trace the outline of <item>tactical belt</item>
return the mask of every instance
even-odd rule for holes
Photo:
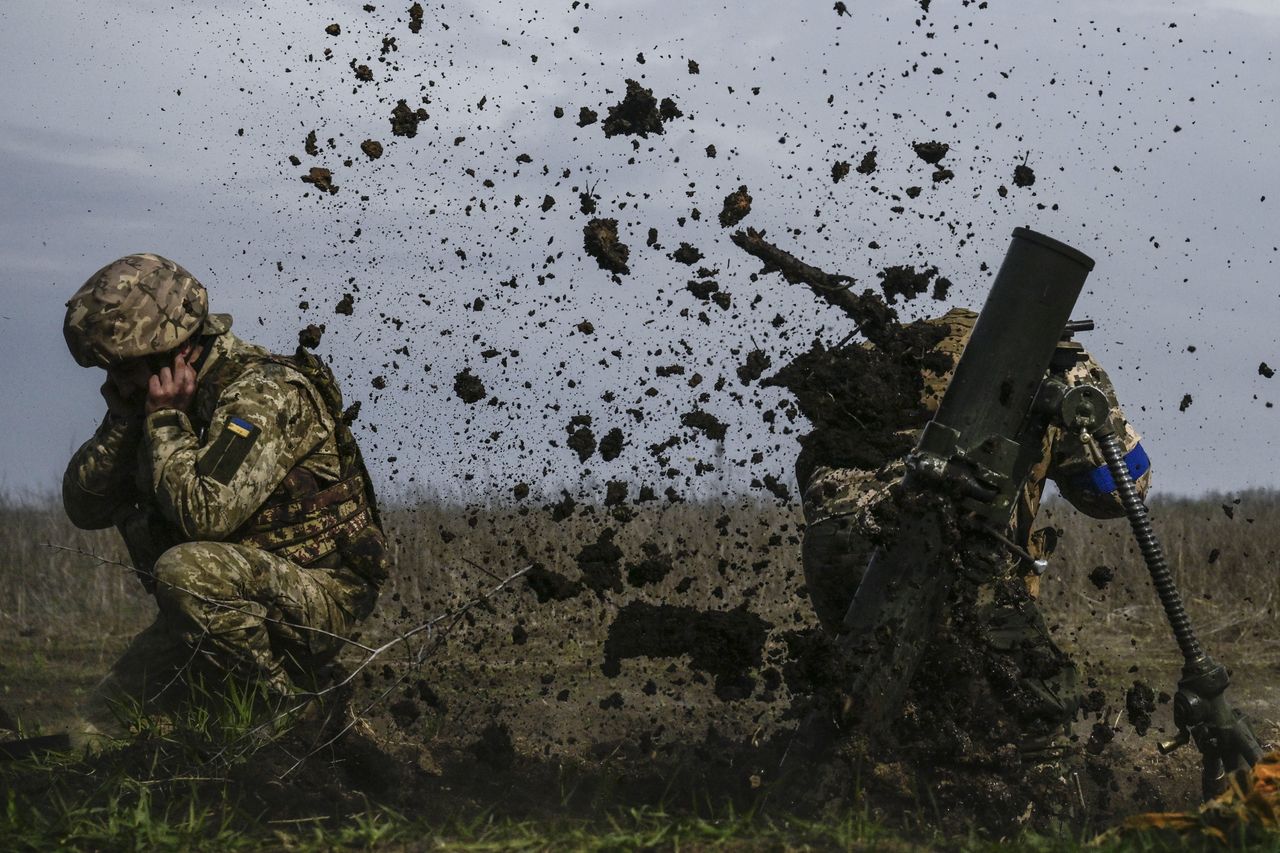
[[[364,497],[364,478],[356,475],[313,494],[287,503],[264,507],[242,529],[248,534],[237,537],[240,544],[263,549],[303,566],[307,566],[340,549],[342,542],[351,540],[373,521]]]

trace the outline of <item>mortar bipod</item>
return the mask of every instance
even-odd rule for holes
[[[1067,428],[1077,430],[1083,439],[1096,442],[1104,459],[1184,661],[1174,701],[1174,721],[1179,733],[1171,741],[1159,745],[1164,755],[1193,740],[1202,757],[1202,794],[1206,800],[1226,790],[1229,774],[1244,773],[1262,757],[1262,747],[1242,714],[1228,703],[1225,694],[1230,682],[1227,668],[1203,652],[1150,521],[1148,510],[1138,493],[1122,447],[1110,423],[1108,399],[1100,390],[1087,385],[1068,389],[1061,398],[1061,418]]]

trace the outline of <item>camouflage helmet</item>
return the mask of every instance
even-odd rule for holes
[[[128,359],[163,353],[174,349],[202,329],[207,333],[223,333],[230,327],[230,318],[225,315],[209,315],[207,291],[187,270],[170,260],[155,254],[141,253],[123,257],[97,271],[68,301],[64,325],[64,335],[72,355],[82,367],[110,367]]]

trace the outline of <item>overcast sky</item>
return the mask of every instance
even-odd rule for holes
[[[228,2],[6,0],[0,7],[0,149],[6,169],[0,188],[0,358],[5,366],[0,421],[0,484],[12,491],[47,492],[101,415],[100,372],[76,367],[59,334],[66,299],[96,269],[126,252],[156,251],[181,263],[210,287],[213,309],[234,314],[237,333],[286,352],[305,323],[327,324],[325,344],[352,399],[364,400],[362,435],[384,486],[460,496],[524,481],[546,496],[623,477],[696,495],[738,489],[766,472],[790,480],[795,438],[760,420],[781,393],[739,385],[734,370],[757,345],[779,366],[815,339],[839,340],[848,322],[775,276],[750,280],[760,265],[736,249],[715,220],[725,194],[746,183],[755,201],[749,224],[812,263],[871,285],[887,264],[933,265],[956,284],[949,301],[979,306],[1015,226],[1027,225],[1071,244],[1098,261],[1075,313],[1098,321],[1086,343],[1107,368],[1154,461],[1158,492],[1183,493],[1277,485],[1280,381],[1259,375],[1261,362],[1280,368],[1276,136],[1280,5],[1266,0],[1149,3],[934,0],[927,16],[910,0],[849,0],[847,17],[827,3],[527,2],[429,4],[420,34],[408,30],[407,2]],[[685,115],[639,143],[576,124],[580,106],[600,111],[621,99],[627,77],[674,99]],[[630,247],[632,272],[617,284],[583,252],[578,193],[590,186]],[[596,436],[620,426],[629,443],[618,461],[581,464],[563,442],[573,415],[591,415]],[[711,267],[734,303],[728,312],[698,301],[684,288],[697,266]],[[722,447],[681,427],[678,416],[700,406],[731,424]],[[392,136],[388,116],[399,98],[431,113],[414,139]],[[935,184],[911,142],[946,141],[953,179]],[[878,171],[832,183],[831,164],[875,149]],[[487,399],[470,407],[453,394],[453,377],[465,366],[485,382]],[[314,165],[332,169],[338,193],[322,194],[299,179]],[[662,466],[645,448],[675,433],[687,442]],[[691,270],[668,256],[684,240],[706,256]],[[1012,171],[1025,158],[1037,176],[1033,187],[1015,187]],[[903,307],[914,318],[946,309],[925,297]],[[373,163],[358,148],[371,137],[387,151]],[[332,312],[344,292],[355,298],[352,317]],[[357,81],[351,62],[373,68],[373,82]],[[686,374],[658,377],[655,367],[680,364]],[[717,469],[695,477],[694,458]],[[321,151],[303,151],[313,129]],[[662,250],[644,245],[654,227]]]

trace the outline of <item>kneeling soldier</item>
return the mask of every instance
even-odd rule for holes
[[[93,436],[74,455],[63,478],[63,505],[71,521],[81,529],[118,528],[142,583],[157,599],[159,618],[133,641],[94,693],[85,712],[87,729],[115,729],[113,704],[130,703],[148,709],[172,703],[190,671],[216,687],[233,678],[281,699],[301,689],[314,689],[320,672],[333,660],[358,623],[370,614],[388,569],[385,542],[369,477],[343,412],[340,392],[328,366],[300,347],[293,357],[276,356],[231,334],[231,316],[209,313],[206,289],[182,267],[153,253],[123,257],[94,274],[69,301],[63,334],[79,365],[104,368],[107,412]]]

